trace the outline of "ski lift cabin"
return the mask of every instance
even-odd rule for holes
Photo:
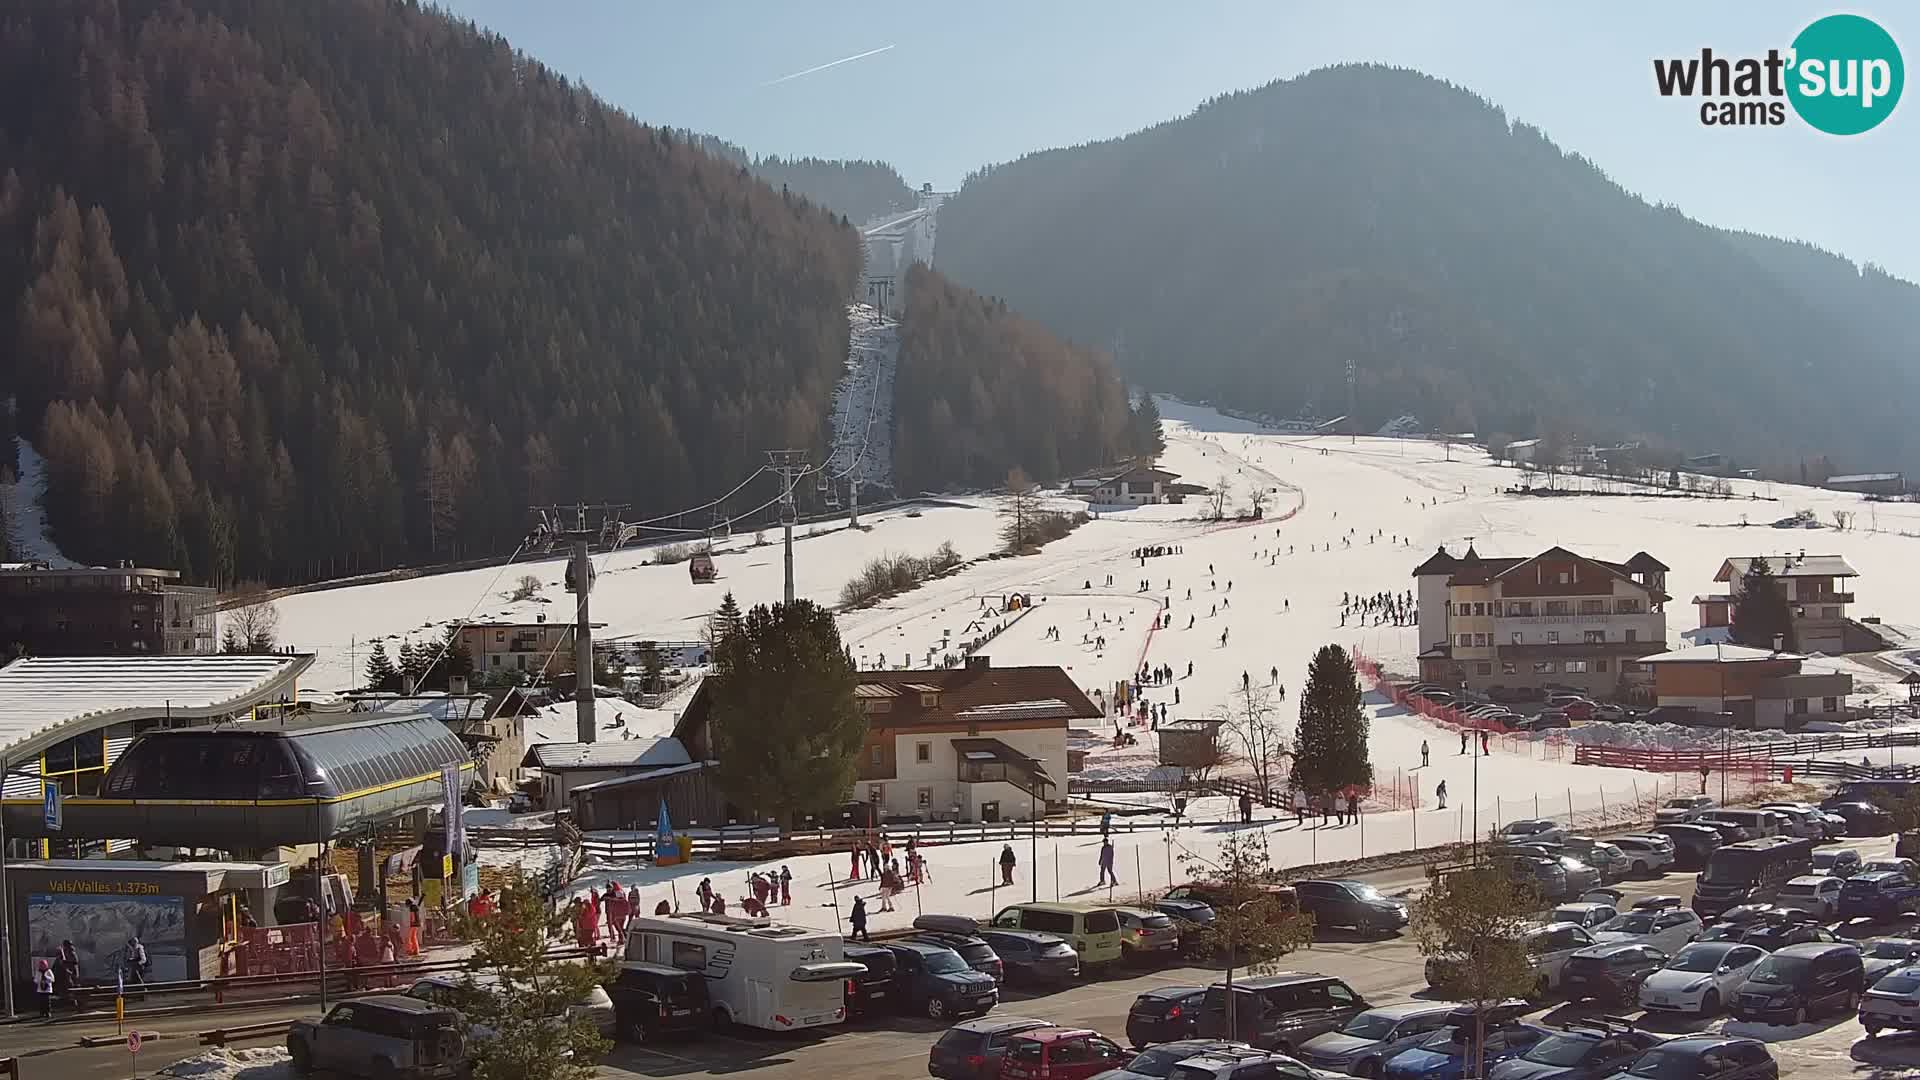
[[[701,551],[693,554],[689,561],[689,571],[692,582],[696,584],[713,582],[717,577],[717,569],[709,552]]]

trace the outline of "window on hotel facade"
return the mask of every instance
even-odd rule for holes
[[[1629,628],[1624,630],[1624,640],[1628,643],[1636,643],[1638,639],[1638,630]]]
[[[1839,711],[1838,698],[1830,696],[1822,698],[1822,711],[1829,713]]]
[[[1475,616],[1485,616],[1487,613],[1486,609],[1487,605],[1482,602],[1476,602],[1473,606]]]
[[[878,746],[874,746],[870,748],[870,760],[871,764],[877,766],[882,764],[882,749]]]
[[[1492,675],[1492,664],[1489,662],[1481,662],[1477,664],[1477,674],[1484,676]]]
[[[1509,617],[1533,617],[1535,610],[1533,601],[1514,601],[1509,606]]]
[[[877,784],[873,784],[868,786],[868,800],[870,804],[880,805],[884,800],[884,785]]]
[[[1546,634],[1546,640],[1548,644],[1558,644],[1560,639],[1558,631],[1548,631]]]
[[[1458,634],[1456,643],[1458,647],[1471,647],[1472,634]]]
[[[1792,700],[1792,712],[1797,715],[1808,713],[1808,700],[1803,698],[1797,698]]]
[[[1513,631],[1510,635],[1512,645],[1522,645],[1524,636],[1522,632],[1518,631]]]
[[[920,810],[924,811],[930,809],[932,801],[932,789],[929,787],[921,787],[917,789],[917,805]]]
[[[1596,673],[1606,673],[1608,670],[1609,661],[1605,659],[1597,659],[1592,662],[1592,670]]]
[[[1639,599],[1629,598],[1622,598],[1615,601],[1615,612],[1621,614],[1637,614],[1642,612],[1642,604]]]
[[[1570,613],[1568,601],[1564,600],[1547,600],[1544,605],[1544,613],[1548,616],[1564,616]]]
[[[1589,630],[1584,632],[1584,642],[1591,644],[1600,644],[1605,642],[1605,630]]]
[[[1517,665],[1513,662],[1501,662],[1501,671],[1503,675],[1513,675],[1517,674]]]
[[[1585,615],[1597,615],[1605,613],[1605,601],[1600,599],[1582,599],[1580,603],[1580,614]]]
[[[1571,674],[1585,673],[1588,669],[1588,661],[1582,660],[1567,660],[1564,665],[1564,672]]]
[[[1476,647],[1487,647],[1490,643],[1488,634],[1478,633],[1474,635],[1475,640],[1474,643]]]
[[[1549,674],[1556,673],[1558,669],[1558,665],[1556,661],[1546,660],[1533,661],[1532,668],[1533,674]]]
[[[931,744],[928,742],[918,742],[915,751],[916,762],[921,763],[926,763],[930,762],[931,752]]]

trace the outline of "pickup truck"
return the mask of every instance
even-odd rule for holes
[[[338,1004],[320,1020],[294,1020],[288,1028],[287,1046],[295,1072],[303,1075],[318,1069],[337,1076],[376,1078],[380,1080],[436,1080],[466,1076],[471,1070],[462,1032],[463,1019],[457,1011],[407,996],[379,995]]]

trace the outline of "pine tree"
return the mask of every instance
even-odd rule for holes
[[[651,640],[643,640],[637,647],[639,665],[642,670],[644,681],[644,689],[648,692],[658,693],[663,688],[664,662],[657,643]]]
[[[365,667],[365,689],[371,692],[395,691],[399,689],[400,674],[390,658],[382,641],[376,641]]]
[[[1730,630],[1731,639],[1738,644],[1769,650],[1776,648],[1776,637],[1780,638],[1779,649],[1790,652],[1797,651],[1797,638],[1783,583],[1774,575],[1769,562],[1763,557],[1755,557],[1742,579],[1735,614]]]
[[[398,653],[397,670],[402,678],[399,689],[403,691],[411,688],[407,685],[416,678],[420,669],[421,661],[410,639],[404,639]]]
[[[1154,397],[1150,393],[1144,395],[1132,412],[1130,420],[1132,448],[1136,455],[1147,458],[1156,458],[1164,452],[1166,444],[1162,427],[1162,418]]]
[[[716,674],[708,684],[712,702],[710,724],[719,785],[733,803],[750,810],[756,820],[769,815],[788,822],[802,812],[822,810],[838,803],[851,789],[867,725],[854,703],[855,672],[847,661],[832,613],[802,598],[793,603],[754,607],[716,647]]]
[[[728,591],[724,594],[722,603],[708,621],[705,633],[706,642],[709,647],[715,670],[721,672],[724,652],[721,645],[738,632],[742,623],[741,611],[732,593]]]
[[[1306,685],[1301,695],[1291,777],[1292,785],[1310,793],[1332,793],[1350,786],[1365,788],[1372,786],[1372,769],[1368,756],[1368,724],[1355,667],[1344,649],[1331,643],[1319,649],[1310,663]]]

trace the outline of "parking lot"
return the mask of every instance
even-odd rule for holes
[[[945,1026],[923,1018],[892,1016],[805,1037],[733,1032],[652,1047],[621,1042],[603,1060],[601,1075],[651,1077],[721,1076],[747,1072],[770,1077],[829,1076],[846,1080],[888,1080],[925,1075],[926,1054]],[[1885,1076],[1920,1073],[1920,1035],[1886,1035],[1869,1041],[1854,1016],[1831,1016],[1795,1029],[1743,1023],[1722,1015],[1703,1022],[1653,1015],[1640,1021],[1647,1029],[1667,1033],[1722,1029],[1769,1042],[1785,1077]],[[1139,993],[1151,987],[1173,984],[1206,985],[1223,977],[1220,968],[1171,967],[1150,971],[1124,969],[1047,994],[1010,988],[996,1012],[1097,1029],[1123,1042],[1127,1009]],[[1339,976],[1374,1005],[1427,997],[1423,960],[1409,935],[1370,940],[1345,931],[1328,931],[1310,948],[1287,956],[1282,967]],[[129,1074],[125,1047],[44,1049],[52,1036],[68,1041],[83,1033],[70,1026],[51,1028],[21,1024],[0,1030],[0,1055],[41,1047],[21,1061],[21,1077],[121,1077]],[[1665,893],[1691,898],[1694,876],[1687,872],[1619,884],[1630,899]],[[192,1039],[175,1037],[150,1044],[142,1057],[142,1074],[195,1051]],[[1896,923],[1842,925],[1841,936],[1860,937],[1920,933],[1920,920],[1909,917]],[[1533,1013],[1531,1019],[1551,1023],[1583,1015],[1620,1014],[1621,1009],[1557,1004]],[[219,1023],[236,1025],[280,1016],[313,1015],[313,1006],[221,1014]],[[1382,891],[1397,892],[1418,886],[1419,871],[1401,870],[1369,877]],[[1866,858],[1892,854],[1892,837],[1844,840]],[[156,1025],[194,1031],[194,1019]],[[278,1043],[277,1036],[250,1045]]]

